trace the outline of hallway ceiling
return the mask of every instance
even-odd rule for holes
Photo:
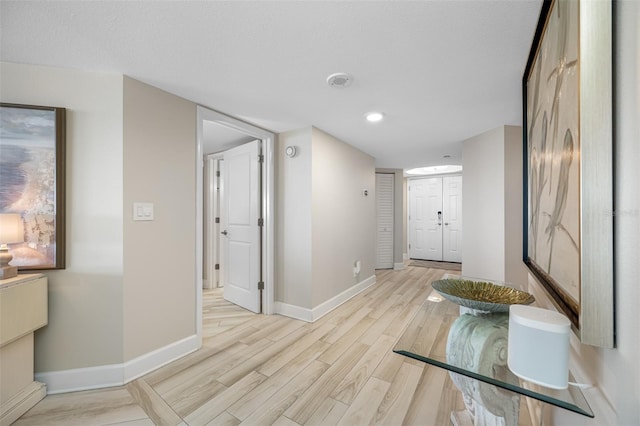
[[[504,124],[521,125],[521,80],[542,1],[534,0],[343,1],[339,2],[311,1],[152,1],[56,1],[0,1],[0,60],[102,72],[121,73],[277,133],[311,124],[375,157],[377,167],[409,168],[421,166],[461,163],[461,141]],[[332,88],[325,83],[328,75],[344,71],[354,78],[349,88]],[[372,110],[383,111],[386,119],[376,124],[367,123],[362,116]]]

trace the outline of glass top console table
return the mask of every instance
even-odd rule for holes
[[[394,348],[394,352],[450,371],[452,380],[462,393],[466,404],[473,399],[490,412],[496,412],[505,418],[507,424],[517,424],[519,395],[527,396],[588,417],[594,416],[581,390],[575,386],[569,385],[568,389],[558,390],[540,386],[519,378],[512,373],[507,366],[508,328],[508,313],[485,313],[462,307],[443,298],[434,290],[416,313]],[[516,417],[509,420],[510,415]]]

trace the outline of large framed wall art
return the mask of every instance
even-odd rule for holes
[[[19,213],[24,231],[24,242],[10,246],[13,257],[11,264],[21,270],[63,269],[65,265],[65,134],[66,110],[62,108],[0,103],[0,201],[0,213]]]
[[[537,279],[545,288],[558,308],[568,316],[583,343],[603,347],[614,347],[613,214],[613,176],[612,53],[612,6],[611,1],[545,0],[523,78],[524,188],[524,261]]]

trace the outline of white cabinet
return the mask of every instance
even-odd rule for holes
[[[9,425],[32,407],[46,395],[46,385],[34,381],[34,331],[47,324],[48,311],[47,307],[48,299],[47,278],[41,274],[30,274],[0,281],[0,383],[0,425]]]

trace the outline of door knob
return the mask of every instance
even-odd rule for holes
[[[221,234],[226,236],[226,235],[229,233],[225,230],[221,232]]]

